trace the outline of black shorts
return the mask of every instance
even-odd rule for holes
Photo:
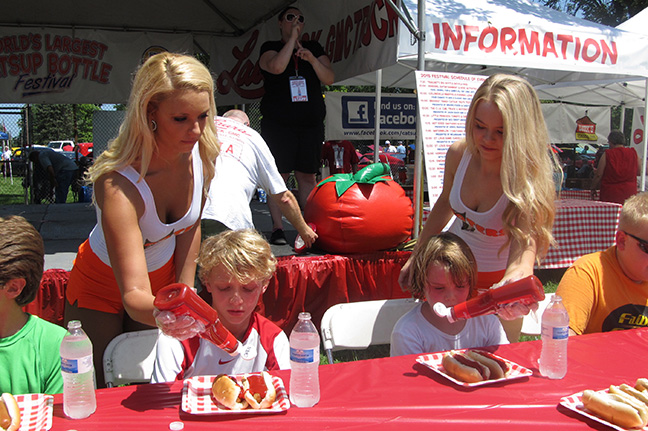
[[[300,128],[288,126],[271,121],[264,118],[261,122],[261,134],[268,145],[274,157],[279,172],[283,174],[287,174],[293,171],[312,174],[317,173],[319,169],[322,148],[324,137],[324,128],[323,123],[309,128]]]

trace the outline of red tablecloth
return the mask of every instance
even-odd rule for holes
[[[146,385],[97,390],[97,411],[89,418],[75,421],[64,419],[61,394],[55,396],[53,430],[93,430],[98,429],[139,430],[168,430],[169,423],[182,420],[186,431],[219,429],[236,430],[350,429],[357,430],[495,430],[605,430],[609,428],[558,405],[561,398],[588,389],[605,389],[611,384],[634,383],[637,378],[648,376],[645,358],[648,354],[648,328],[574,337],[569,339],[568,372],[563,380],[550,380],[538,375],[537,365],[541,344],[537,341],[500,346],[496,354],[533,370],[533,376],[513,381],[472,388],[460,387],[425,367],[415,362],[416,355],[320,366],[321,400],[313,409],[292,407],[284,413],[251,415],[237,414],[204,416],[187,414],[180,410],[182,383]],[[289,392],[289,371],[280,371],[275,374],[282,378]],[[607,354],[613,346],[614,354]]]
[[[594,252],[604,250],[613,245],[615,241],[615,234],[617,229],[622,206],[618,204],[598,201],[572,200],[556,200],[556,215],[553,230],[553,234],[557,243],[556,247],[551,248],[539,268],[545,269],[569,267],[580,256]]]
[[[278,258],[277,270],[263,296],[259,311],[289,333],[296,322],[300,311],[309,311],[318,327],[324,313],[330,306],[341,303],[370,300],[410,297],[409,293],[403,292],[397,281],[402,267],[410,256],[411,252],[379,252],[372,254],[349,256],[330,255],[318,256],[287,256]]]

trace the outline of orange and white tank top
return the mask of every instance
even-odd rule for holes
[[[193,191],[191,205],[183,217],[172,223],[163,223],[158,216],[153,195],[145,179],[139,180],[139,174],[132,166],[127,166],[116,171],[133,183],[144,201],[145,211],[139,221],[139,226],[142,233],[142,243],[149,272],[157,270],[170,260],[175,252],[176,236],[192,228],[200,217],[203,188],[203,177],[202,164],[199,152],[199,146],[196,144],[192,152],[193,176]],[[101,223],[101,209],[96,205],[97,224],[89,235],[89,243],[93,251],[104,264],[110,265],[104,234]]]
[[[467,168],[472,157],[471,152],[465,150],[458,167],[450,194],[449,199],[450,204],[456,217],[448,230],[462,238],[470,247],[476,259],[479,272],[487,272],[500,271],[506,268],[509,253],[507,248],[500,252],[500,248],[504,245],[507,239],[503,229],[502,215],[509,201],[504,193],[492,208],[484,212],[478,212],[466,207],[461,198],[461,190]]]

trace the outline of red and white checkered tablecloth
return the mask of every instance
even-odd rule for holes
[[[592,200],[591,194],[591,190],[575,189],[564,189],[560,191],[560,198],[564,200],[567,199],[590,200]],[[596,199],[598,199],[598,191],[596,191]]]
[[[570,266],[576,260],[583,255],[606,249],[614,244],[622,205],[608,202],[566,199],[556,201],[556,215],[553,230],[553,235],[558,245],[551,248],[538,269],[566,268]]]

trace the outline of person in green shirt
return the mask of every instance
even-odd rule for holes
[[[0,294],[0,371],[0,391],[15,394],[42,393],[47,394],[61,393],[63,389],[59,348],[66,331],[64,328],[24,312],[22,308],[34,300],[38,291],[43,272],[44,258],[44,246],[42,238],[36,229],[25,219],[19,216],[12,216],[5,218],[0,217]]]

